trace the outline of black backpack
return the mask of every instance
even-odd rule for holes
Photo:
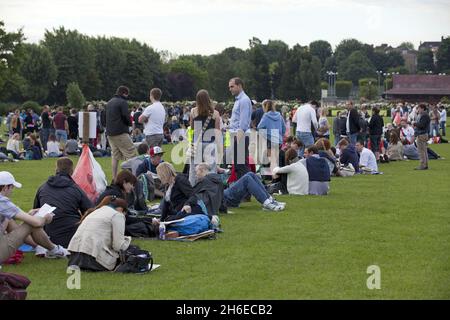
[[[115,270],[115,272],[128,273],[146,273],[152,270],[153,264],[153,258],[150,252],[145,250],[140,249],[138,246],[130,245],[127,250],[122,250],[119,255],[121,263],[119,265]]]

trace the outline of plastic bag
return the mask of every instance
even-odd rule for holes
[[[100,165],[95,159],[92,153],[86,143],[82,148],[82,152],[77,165],[72,176],[73,179],[77,184],[86,194],[89,199],[94,203],[95,203],[98,197],[106,188],[107,183],[105,174],[102,169]]]

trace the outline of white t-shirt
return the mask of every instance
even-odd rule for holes
[[[309,104],[304,104],[297,110],[296,115],[297,123],[297,127],[296,131],[299,132],[311,132],[311,124],[312,122],[316,130],[318,127],[318,123],[315,109]]]
[[[378,172],[378,168],[376,160],[374,153],[370,150],[364,147],[361,153],[360,154],[360,163],[359,161],[360,166],[364,166],[369,168],[374,172]]]
[[[414,137],[414,129],[410,126],[406,127],[408,128],[401,128],[400,131],[403,136],[408,140],[410,144],[414,143],[415,138]]]
[[[18,154],[20,151],[20,145],[18,140],[13,139],[9,139],[7,143],[7,150],[10,150],[16,152]]]
[[[48,154],[53,153],[59,154],[60,152],[59,147],[59,143],[55,141],[48,141],[47,144],[47,150]]]
[[[147,107],[144,111],[142,115],[148,118],[148,122],[144,124],[144,134],[147,136],[152,135],[163,134],[163,128],[166,116],[166,112],[163,105],[159,102],[156,102],[151,105]]]

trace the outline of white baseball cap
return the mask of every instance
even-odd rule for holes
[[[6,171],[1,171],[0,174],[0,185],[14,185],[14,187],[19,188],[23,187],[22,186],[22,184],[18,182],[15,181],[15,179],[11,173]]]

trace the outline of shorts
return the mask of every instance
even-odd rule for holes
[[[146,141],[149,147],[150,148],[156,146],[162,147],[164,136],[163,134],[158,134],[154,135],[147,135],[146,137]]]
[[[123,160],[128,160],[136,156],[136,149],[129,134],[123,132],[123,134],[112,136],[108,136],[108,140],[111,147],[112,155],[112,159]]]
[[[0,264],[5,261],[14,254],[17,249],[24,243],[26,237],[31,234],[32,227],[30,225],[23,223],[16,229],[9,233],[5,234],[0,233]]]

